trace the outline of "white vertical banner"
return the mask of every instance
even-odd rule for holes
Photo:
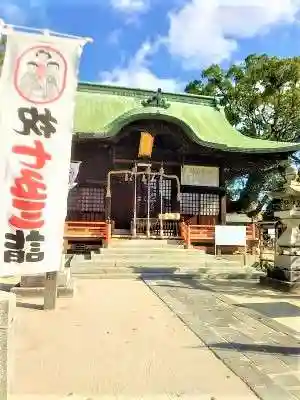
[[[81,165],[81,161],[73,161],[72,163],[71,161],[69,172],[69,183],[68,187],[70,191],[71,190],[78,184],[75,181],[78,175],[80,166]]]
[[[59,270],[63,245],[64,224],[68,191],[73,122],[78,69],[84,40],[79,38],[70,38],[26,33],[13,31],[8,33],[4,63],[0,80],[0,159],[3,159],[0,184],[1,202],[0,241],[1,249],[0,276],[38,274]]]

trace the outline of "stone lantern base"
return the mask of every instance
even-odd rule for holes
[[[284,281],[273,278],[271,278],[267,276],[261,276],[259,282],[262,286],[264,286],[278,290],[280,290],[285,292],[299,294],[300,292],[300,282],[294,282]]]
[[[267,270],[267,276],[261,279],[262,282],[277,287],[293,290],[300,287],[300,177],[298,171],[293,167],[287,167],[285,173],[285,183],[281,192],[273,193],[272,198],[280,201],[280,211],[276,211],[274,215],[279,218],[282,224],[285,228],[278,239],[276,247],[276,254],[274,260],[274,267]]]
[[[289,291],[298,292],[300,288],[300,254],[280,254],[275,256],[274,262],[274,266],[267,271],[267,275],[260,278],[260,283],[266,285],[270,286],[276,289],[280,289],[285,291]],[[293,253],[292,248],[286,249],[289,253]]]
[[[291,283],[295,283],[300,280],[300,259],[299,255],[277,255],[275,258],[275,263],[276,269],[280,271],[282,275],[283,280],[285,280]]]

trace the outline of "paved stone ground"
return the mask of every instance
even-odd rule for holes
[[[229,370],[179,318],[141,281],[121,280],[77,280],[78,290],[73,299],[58,299],[57,310],[47,312],[40,309],[37,299],[24,299],[17,309],[15,332],[15,376],[13,382],[11,400],[62,400],[64,396],[70,400],[123,399],[139,399],[164,400],[177,398],[199,400],[253,400],[258,398],[239,377]]]
[[[268,317],[272,320],[285,326],[280,328],[290,334],[300,338],[300,293],[287,293],[277,290],[267,289],[262,286],[255,280],[221,280],[206,280],[204,284],[214,291],[221,300],[225,295],[226,301],[230,301],[234,304],[241,306],[247,312],[259,312]]]
[[[199,338],[205,342],[226,365],[246,382],[262,400],[285,400],[300,399],[300,369],[299,356],[300,352],[299,341],[293,331],[288,331],[281,325],[260,314],[235,305],[229,300],[210,290],[208,286],[192,280],[174,281],[166,280],[146,281],[149,286],[168,306]]]

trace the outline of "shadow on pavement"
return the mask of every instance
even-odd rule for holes
[[[17,285],[15,284],[11,284],[1,283],[0,285],[0,289],[1,291],[10,292],[11,289],[15,286]]]
[[[134,273],[137,273],[141,275],[141,279],[146,278],[144,279],[148,279],[149,274],[153,274],[152,275],[156,274],[161,275],[159,274],[173,275],[178,271],[178,268],[162,267],[157,266],[155,267],[144,267],[140,266],[142,267],[131,267]],[[158,279],[157,277],[151,276],[150,280],[151,279]]]
[[[277,301],[275,302],[274,301],[267,303],[251,303],[235,304],[236,307],[242,308],[251,309],[270,318],[300,317],[300,307],[283,301]]]
[[[205,285],[201,285],[201,276],[188,279],[185,277],[179,277],[177,276],[172,279],[172,277],[166,279],[167,283],[163,284],[163,279],[160,279],[158,286],[167,287],[180,287],[175,284],[179,281],[186,285],[181,288],[187,288],[203,290],[209,290],[225,295],[240,295],[244,297],[252,298],[256,296],[260,298],[273,298],[284,299],[282,298],[300,300],[300,295],[291,294],[272,289],[263,289],[259,284],[259,280],[253,280],[249,281],[245,280],[232,280],[204,279],[203,284]],[[150,280],[155,280],[158,278],[145,276],[145,279]],[[169,283],[174,280],[174,285]]]
[[[258,352],[271,354],[292,355],[300,355],[300,348],[298,347],[281,346],[277,346],[262,344],[253,344],[233,343],[229,342],[227,343],[214,343],[209,346],[213,349],[229,349],[236,350],[243,353],[248,352]]]
[[[17,304],[16,302],[17,307],[29,309],[38,310],[43,310],[44,308],[44,306],[40,304],[27,303],[18,301]]]

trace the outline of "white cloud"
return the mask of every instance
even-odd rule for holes
[[[169,14],[170,25],[167,37],[167,46],[171,55],[182,59],[184,67],[194,69],[212,63],[217,63],[231,58],[232,54],[238,47],[238,39],[249,38],[265,33],[277,24],[294,23],[300,8],[300,0],[189,0],[185,5]]]
[[[0,0],[0,18],[4,20],[5,23],[9,24],[24,25],[33,20],[37,22],[38,21],[39,25],[47,26],[47,3],[49,0]]]
[[[4,22],[17,24],[21,24],[25,23],[27,17],[26,13],[16,2],[8,0],[1,0],[0,3],[0,18],[4,20]]]
[[[119,86],[134,87],[153,90],[160,88],[164,91],[175,92],[183,90],[184,86],[182,82],[169,78],[162,78],[155,75],[149,68],[148,57],[156,51],[159,44],[158,42],[152,46],[149,42],[145,42],[130,61],[125,68],[118,67],[110,71],[100,73],[100,77],[101,83]]]
[[[107,40],[110,45],[118,45],[120,40],[120,37],[122,33],[121,29],[115,29],[108,35]]]
[[[149,0],[110,0],[111,2],[112,7],[119,11],[127,13],[139,13],[143,12],[147,10],[149,5]]]

